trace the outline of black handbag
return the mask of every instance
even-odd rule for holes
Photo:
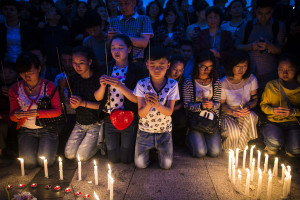
[[[66,111],[64,104],[61,101],[61,115],[57,117],[49,118],[36,118],[36,123],[34,123],[38,126],[44,127],[55,127],[55,126],[63,124],[67,122]],[[56,88],[55,90],[51,97],[46,96],[46,89],[48,82],[48,80],[45,84],[44,91],[44,97],[39,100],[38,103],[38,109],[41,110],[47,110],[52,108],[51,101],[56,92]]]

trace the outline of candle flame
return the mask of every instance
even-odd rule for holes
[[[238,174],[241,175],[241,172],[239,168],[238,170]]]
[[[272,173],[270,168],[268,173],[271,178],[272,174]]]
[[[288,164],[287,168],[290,173],[291,169],[291,168]]]
[[[59,162],[62,162],[62,160],[60,156],[59,158]]]
[[[250,174],[250,171],[247,167],[246,172],[247,170],[247,174]]]
[[[80,162],[80,157],[78,153],[78,162]]]
[[[111,168],[109,163],[108,166],[109,171],[111,171]]]
[[[40,159],[44,160],[47,159],[43,156],[41,156]]]
[[[94,190],[94,197],[97,199],[95,200],[100,200],[98,196]]]
[[[111,184],[112,182],[113,184],[114,180],[110,174],[108,174],[108,176],[110,180]]]
[[[253,145],[252,144],[251,149],[254,149],[255,147],[255,145]]]
[[[265,154],[265,157],[268,158],[268,154]]]
[[[247,145],[246,148],[245,147],[244,151],[247,151],[248,147]]]
[[[238,148],[236,149],[237,153],[240,149]]]
[[[281,165],[283,169],[285,167],[286,166],[282,163]]]
[[[252,162],[255,163],[255,158],[253,158]]]
[[[277,158],[276,156],[275,161],[278,161],[278,157]]]
[[[258,154],[261,154],[260,150],[257,150]]]
[[[260,168],[258,170],[260,177],[262,174],[262,172]]]
[[[94,161],[94,165],[97,166],[95,159]]]
[[[24,159],[22,158],[16,158],[20,161],[24,161]]]

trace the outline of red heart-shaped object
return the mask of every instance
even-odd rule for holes
[[[115,127],[115,128],[119,130],[123,130],[127,128],[130,125],[134,118],[134,113],[131,111],[127,110],[125,111],[120,109],[116,109],[111,112],[110,118],[111,122]]]

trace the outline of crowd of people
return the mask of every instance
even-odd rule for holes
[[[189,7],[187,0],[154,0],[144,8],[141,0],[56,0],[34,0],[17,2],[13,0],[2,0],[0,15],[0,59],[1,63],[0,126],[0,167],[9,165],[13,156],[24,157],[25,167],[30,169],[43,164],[40,156],[46,157],[50,166],[56,161],[58,152],[62,150],[66,159],[75,159],[79,156],[82,161],[87,161],[99,151],[112,162],[133,163],[139,168],[146,168],[156,157],[161,168],[170,170],[173,160],[173,147],[186,146],[194,157],[212,156],[216,157],[230,149],[245,149],[249,142],[260,138],[264,140],[266,151],[272,156],[282,149],[288,157],[300,157],[300,76],[299,72],[300,38],[300,1],[296,0],[294,6],[285,0],[253,0],[250,7],[246,7],[246,0],[233,0],[226,6],[227,0],[214,0],[212,7],[204,0],[194,0]]]

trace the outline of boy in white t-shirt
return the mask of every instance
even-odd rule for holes
[[[158,153],[159,166],[164,169],[169,169],[172,164],[173,155],[172,132],[172,121],[171,116],[173,112],[175,101],[180,99],[179,94],[178,85],[175,80],[164,77],[170,65],[167,50],[160,47],[153,47],[150,52],[150,62],[148,57],[146,64],[150,74],[150,77],[140,80],[137,85],[133,93],[137,96],[138,104],[138,113],[140,117],[139,122],[139,128],[136,141],[135,154],[135,165],[140,168],[146,168],[150,163],[149,153],[151,149],[157,149]]]

